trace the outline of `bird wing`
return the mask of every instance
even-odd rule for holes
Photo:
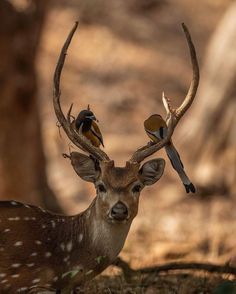
[[[145,130],[147,134],[151,139],[152,141],[156,142],[160,141],[161,137],[160,138],[159,130],[157,131],[152,131],[145,129]]]
[[[167,134],[167,128],[164,127],[160,127],[160,128],[154,131],[152,131],[148,129],[145,128],[145,130],[149,137],[154,141],[158,141],[164,138]]]
[[[100,130],[98,126],[95,121],[92,121],[91,132],[92,132],[94,136],[96,136],[104,148],[103,138]]]

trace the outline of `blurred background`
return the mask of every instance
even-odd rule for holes
[[[197,188],[197,194],[187,195],[163,150],[154,156],[164,157],[167,163],[164,175],[157,184],[145,190],[141,197],[139,213],[133,224],[121,256],[134,267],[146,266],[174,260],[189,260],[236,264],[236,61],[236,2],[231,0],[202,0],[198,1],[176,0],[72,0],[68,1],[62,0],[0,0],[0,7],[0,94],[0,199],[11,199],[43,206],[53,211],[75,214],[85,209],[95,196],[94,188],[77,177],[69,163],[61,154],[68,151],[68,140],[61,129],[60,135],[52,105],[52,77],[60,50],[67,35],[77,19],[80,24],[69,50],[62,78],[62,102],[64,111],[74,102],[74,116],[89,104],[99,120],[105,143],[105,151],[122,167],[134,151],[149,141],[143,129],[143,121],[153,113],[165,114],[161,99],[163,89],[175,106],[180,104],[188,89],[192,74],[188,49],[180,23],[185,22],[191,33],[196,48],[201,70],[200,86],[194,103],[176,130],[173,139],[185,166],[185,170]]]

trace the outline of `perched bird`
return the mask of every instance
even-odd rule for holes
[[[173,167],[177,172],[182,182],[185,187],[187,193],[191,192],[194,193],[196,191],[194,186],[189,179],[184,170],[184,167],[178,152],[171,141],[165,146],[165,148],[166,152],[170,160]],[[151,139],[154,143],[157,143],[167,135],[167,126],[165,121],[160,115],[156,114],[152,115],[148,118],[148,119],[144,121],[144,127],[147,134]]]
[[[88,108],[87,110],[82,110],[78,115],[74,122],[73,122],[77,131],[81,132],[95,147],[99,147],[101,145],[104,147],[102,134],[96,122],[97,120],[95,116],[92,111]]]

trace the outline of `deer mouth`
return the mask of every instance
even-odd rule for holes
[[[109,214],[107,219],[109,223],[116,224],[124,224],[128,222],[130,218],[131,217],[121,218],[122,217],[118,218],[117,217],[115,218],[111,216]]]

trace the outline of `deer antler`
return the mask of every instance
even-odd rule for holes
[[[175,109],[171,107],[171,103],[169,99],[165,97],[164,92],[162,97],[164,106],[166,110],[167,114],[166,122],[168,127],[167,130],[167,136],[163,139],[155,144],[151,145],[147,145],[140,148],[131,156],[130,162],[135,162],[139,163],[149,156],[153,154],[165,146],[170,140],[176,126],[181,118],[190,107],[195,97],[197,90],[199,82],[199,70],[197,58],[195,48],[188,30],[184,23],[182,23],[182,27],[189,47],[191,59],[192,67],[193,74],[191,83],[187,94],[184,100],[179,108]]]
[[[98,160],[101,161],[108,161],[110,160],[107,154],[100,149],[92,145],[83,135],[76,132],[71,123],[70,118],[70,113],[72,109],[73,103],[69,110],[66,118],[62,111],[60,103],[60,97],[61,93],[60,88],[60,80],[61,74],[64,64],[68,48],[70,44],[74,34],[78,26],[78,22],[76,22],[69,34],[62,48],[55,71],[54,76],[54,82],[53,101],[55,113],[59,122],[63,128],[68,137],[77,147],[90,154]]]

